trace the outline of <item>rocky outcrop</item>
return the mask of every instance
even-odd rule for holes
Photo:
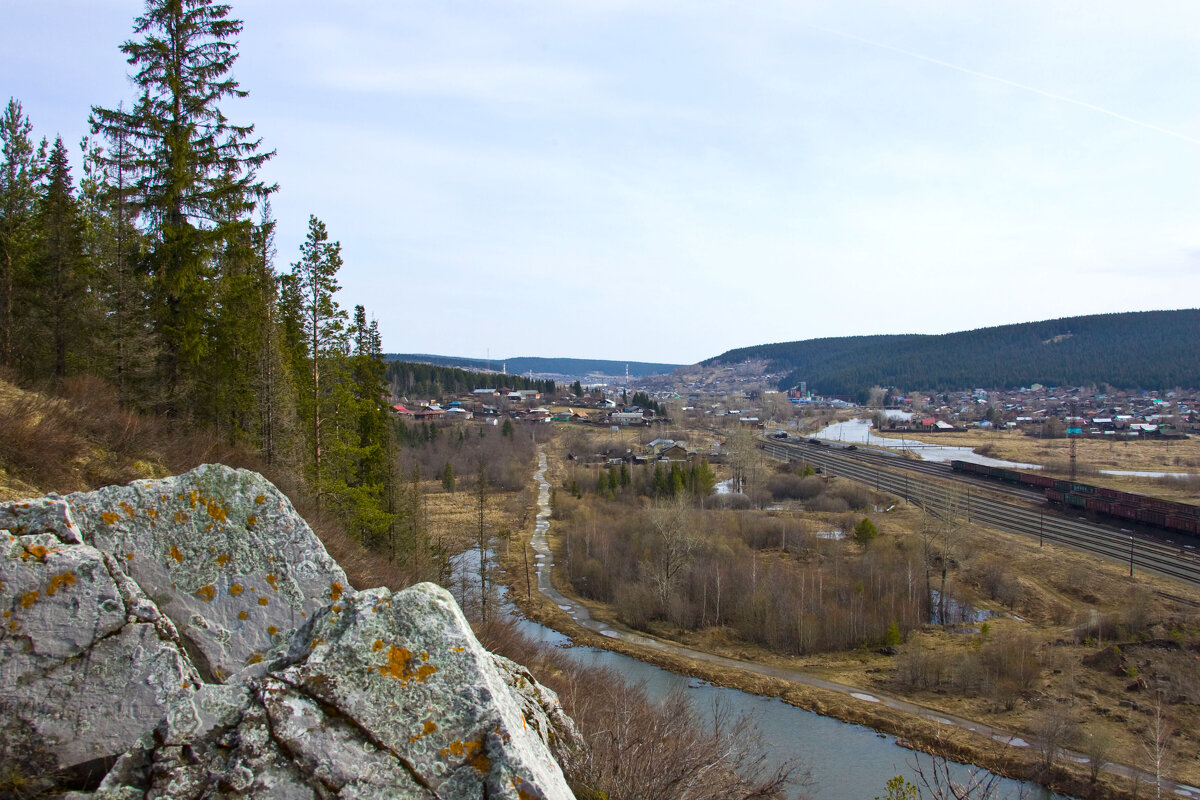
[[[577,735],[552,694],[520,667],[483,650],[448,592],[427,583],[394,594],[383,588],[357,593],[283,495],[255,473],[209,465],[175,478],[0,506],[7,551],[0,563],[0,715],[0,770],[73,777],[84,786],[116,760],[97,797],[571,797],[549,747],[574,744]]]

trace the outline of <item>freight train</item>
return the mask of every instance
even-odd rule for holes
[[[1065,480],[1057,479],[1042,475],[958,460],[953,460],[951,464],[953,470],[1043,490],[1047,501],[1051,503],[1084,510],[1107,516],[1158,527],[1200,537],[1200,507],[1192,505]]]

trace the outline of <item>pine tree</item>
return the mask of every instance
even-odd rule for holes
[[[131,111],[92,107],[91,129],[111,139],[127,136],[136,154],[138,205],[148,224],[151,246],[148,262],[157,313],[156,326],[162,345],[160,371],[172,408],[178,410],[207,350],[210,315],[215,306],[212,253],[233,236],[230,225],[245,230],[256,198],[270,191],[257,177],[257,171],[274,153],[260,151],[260,140],[253,138],[253,126],[232,125],[220,108],[222,101],[246,96],[230,73],[237,56],[235,39],[243,24],[229,17],[229,6],[208,0],[147,0],[145,12],[135,20],[134,33],[142,38],[125,42],[121,48],[136,71],[132,77],[142,93]]]
[[[32,124],[24,114],[21,103],[11,97],[0,119],[0,150],[4,159],[0,175],[0,366],[14,365],[13,341],[16,330],[14,312],[16,295],[27,278],[34,246],[35,227],[34,220],[35,207],[47,161],[47,145],[44,139],[37,148],[31,140]]]
[[[319,503],[322,490],[322,422],[325,410],[329,405],[322,389],[322,366],[336,367],[338,359],[345,353],[345,311],[339,308],[333,296],[340,288],[335,278],[342,264],[339,242],[329,242],[326,225],[314,216],[310,216],[308,236],[300,248],[301,256],[285,284],[287,314],[293,318],[284,326],[298,324],[304,351],[293,350],[292,356],[307,360],[305,395],[306,402],[302,414],[309,427],[310,441],[312,486]],[[296,335],[297,331],[288,330],[288,336]],[[293,347],[301,346],[298,341]]]

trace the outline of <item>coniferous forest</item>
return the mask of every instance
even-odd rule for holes
[[[1195,343],[1200,337],[1200,309],[1187,309],[1084,316],[1010,325],[938,335],[891,335],[840,337],[761,345],[731,350],[702,363],[735,363],[749,359],[768,361],[768,371],[787,373],[779,385],[786,390],[804,380],[811,391],[829,395],[854,395],[872,386],[894,386],[909,390],[948,390],[978,388],[1017,388],[1037,383],[1051,386],[1108,385],[1119,388],[1157,390],[1200,386],[1200,363],[1195,356]]]
[[[127,58],[135,96],[91,107],[90,132],[74,160],[63,139],[39,139],[18,98],[9,98],[0,118],[0,369],[22,383],[52,389],[84,373],[104,379],[124,408],[173,420],[256,451],[273,472],[298,476],[316,505],[336,515],[355,539],[368,546],[388,541],[394,551],[402,488],[396,477],[394,435],[385,404],[385,365],[378,327],[361,304],[349,312],[336,301],[341,245],[316,215],[310,217],[305,241],[283,270],[277,266],[271,199],[279,187],[264,182],[259,171],[274,154],[249,125],[229,120],[227,104],[247,93],[232,76],[242,23],[231,17],[229,6],[205,0],[150,0],[121,50]]]

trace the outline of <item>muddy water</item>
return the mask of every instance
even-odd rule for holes
[[[585,647],[571,647],[564,651],[580,664],[610,667],[632,682],[644,682],[648,695],[659,700],[675,689],[684,689],[703,717],[718,701],[735,714],[747,714],[757,722],[771,748],[770,756],[776,763],[797,756],[810,769],[814,784],[803,791],[806,795],[823,800],[861,800],[883,794],[887,779],[902,773],[915,782],[914,753],[896,744],[896,738],[794,707],[774,698],[766,698],[732,689],[718,687],[668,671],[621,654]],[[550,523],[550,486],[545,478],[546,460],[544,451],[539,452],[539,509],[533,542],[539,588],[579,623],[608,636],[662,648],[662,644],[630,633],[616,631],[590,618],[587,610],[554,590],[550,583],[553,557],[546,538]],[[1026,797],[1041,800],[1059,797],[1038,786],[1003,780],[1002,798]],[[523,619],[518,626],[533,639],[552,645],[569,644],[569,638],[551,629]],[[969,767],[954,764],[956,779],[966,780]],[[868,693],[853,694],[864,702],[881,702]]]

